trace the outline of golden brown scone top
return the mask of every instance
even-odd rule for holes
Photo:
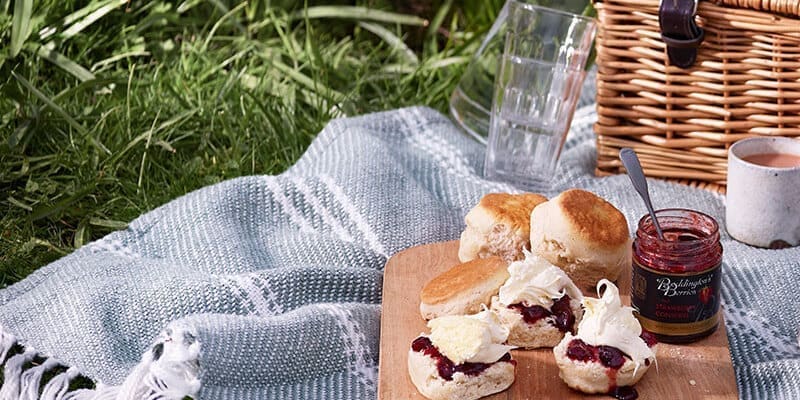
[[[561,193],[558,198],[563,213],[584,239],[601,246],[617,246],[627,243],[629,239],[629,232],[626,218],[620,211],[607,201],[591,192],[579,189],[571,189]]]
[[[517,230],[521,230],[526,233],[529,233],[530,215],[532,210],[538,205],[547,201],[547,198],[541,195],[532,193],[511,194],[507,193],[488,193],[479,201],[479,207],[485,209],[487,213],[493,214],[497,219],[509,225]]]
[[[502,282],[508,278],[507,263],[497,256],[483,259],[477,259],[456,265],[445,272],[435,277],[424,286],[420,294],[420,299],[423,303],[430,304],[436,304],[444,302],[461,293],[468,290],[481,283],[490,280],[497,275],[502,275]]]

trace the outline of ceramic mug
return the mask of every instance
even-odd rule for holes
[[[783,137],[758,137],[738,141],[729,149],[726,204],[726,224],[728,232],[734,239],[755,246],[769,248],[782,248],[800,245],[800,165],[795,162],[800,160],[800,141]]]

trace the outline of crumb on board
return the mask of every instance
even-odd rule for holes
[[[689,380],[689,384],[693,386],[697,385],[696,384],[696,381],[692,379],[693,380]]]

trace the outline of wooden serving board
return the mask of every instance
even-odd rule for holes
[[[423,286],[431,279],[459,262],[457,257],[458,241],[419,245],[398,253],[386,263],[383,285],[383,300],[381,329],[378,398],[383,400],[424,399],[411,382],[407,370],[407,354],[413,339],[423,332],[429,332],[419,312],[419,294]],[[728,340],[723,324],[714,334],[700,341],[687,345],[659,344],[657,352],[657,367],[653,366],[636,386],[641,399],[737,399],[738,392],[728,346]],[[514,350],[511,355],[518,361],[515,382],[508,390],[486,398],[491,400],[512,399],[552,399],[611,398],[604,396],[589,396],[570,389],[560,380],[551,348],[532,350]],[[624,304],[629,304],[630,274],[623,274],[618,283]],[[596,296],[596,292],[585,294]]]

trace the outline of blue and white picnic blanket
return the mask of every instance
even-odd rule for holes
[[[126,230],[115,232],[39,270],[21,282],[0,291],[0,360],[5,360],[0,400],[35,399],[180,399],[187,395],[202,399],[370,399],[376,396],[382,271],[388,257],[405,248],[423,243],[456,239],[464,226],[463,217],[482,195],[491,191],[517,191],[510,186],[482,179],[483,148],[462,134],[446,117],[428,108],[408,108],[334,121],[323,130],[295,166],[280,175],[237,178],[192,192],[132,221]],[[740,394],[745,399],[800,399],[800,350],[798,346],[800,249],[760,250],[735,242],[725,234],[723,238],[726,265],[723,281],[724,310]],[[632,226],[646,211],[624,175],[600,179],[592,175],[595,163],[594,106],[590,103],[577,111],[553,188],[543,192],[551,196],[566,188],[577,187],[594,191],[622,209]],[[724,199],[702,190],[659,181],[650,182],[655,205],[687,207],[705,211],[724,223]],[[80,374],[97,382],[96,389],[68,390],[68,382]],[[61,365],[55,378],[44,373]]]

